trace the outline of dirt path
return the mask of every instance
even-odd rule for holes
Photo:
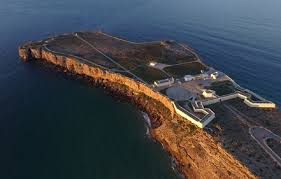
[[[247,116],[236,109],[234,107],[224,104],[224,107],[228,109],[233,115],[237,117],[238,120],[249,128],[249,134],[270,157],[281,167],[281,157],[272,150],[268,145],[266,141],[266,140],[271,138],[272,139],[276,140],[276,141],[281,143],[281,137],[275,134],[271,131],[261,126],[257,126],[257,124],[251,119]]]

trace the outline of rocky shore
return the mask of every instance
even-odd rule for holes
[[[22,59],[26,61],[37,60],[41,60],[45,63],[55,65],[54,68],[70,75],[77,75],[82,77],[92,85],[103,88],[112,95],[130,102],[149,115],[152,127],[150,131],[153,138],[160,142],[164,147],[176,161],[178,170],[188,178],[256,178],[256,176],[244,165],[234,157],[218,143],[206,132],[196,127],[176,114],[170,100],[166,97],[155,91],[146,85],[134,80],[120,74],[110,72],[80,61],[72,57],[52,53],[48,51],[42,46],[35,43],[29,43],[19,47],[19,54]]]

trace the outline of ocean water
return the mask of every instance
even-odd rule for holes
[[[140,112],[129,104],[116,101],[101,90],[90,87],[78,81],[67,79],[63,75],[35,64],[26,64],[19,60],[16,48],[25,41],[43,39],[53,34],[67,32],[91,29],[99,29],[131,40],[142,41],[165,39],[173,39],[190,45],[203,58],[204,62],[226,73],[240,84],[281,105],[281,0],[266,1],[256,0],[214,0],[210,1],[202,0],[121,0],[117,1],[109,0],[83,0],[79,1],[69,0],[50,0],[46,1],[32,0],[0,0],[0,143],[0,178],[104,178],[175,178],[179,177],[171,167],[171,161],[160,145],[156,143],[147,136],[145,123]]]

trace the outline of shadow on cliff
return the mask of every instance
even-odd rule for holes
[[[63,67],[57,66],[50,63],[46,61],[40,60],[36,60],[29,62],[35,65],[40,66],[54,73],[54,71],[65,78],[71,80],[76,80],[86,85],[97,88],[102,88],[107,95],[113,97],[117,100],[130,103],[134,105],[139,110],[147,113],[150,119],[152,129],[153,128],[157,128],[162,125],[163,120],[171,115],[170,111],[160,102],[148,96],[143,93],[137,93],[125,85],[124,85],[103,79],[100,78],[94,79],[85,75],[78,75],[74,72],[72,72]]]

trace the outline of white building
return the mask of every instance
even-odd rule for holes
[[[219,74],[217,73],[219,72],[213,72],[215,73],[211,73],[210,76],[211,79],[216,80]]]
[[[150,62],[149,65],[153,67],[158,63],[155,62]]]
[[[216,95],[215,91],[211,90],[203,90],[202,95],[206,98],[215,98],[216,97],[215,93]]]
[[[189,82],[187,81],[191,81],[195,79],[193,76],[189,75],[185,75],[184,77],[184,81]]]
[[[160,87],[169,86],[173,84],[175,80],[173,79],[175,78],[170,78],[166,79],[160,80],[154,82],[155,86]]]

